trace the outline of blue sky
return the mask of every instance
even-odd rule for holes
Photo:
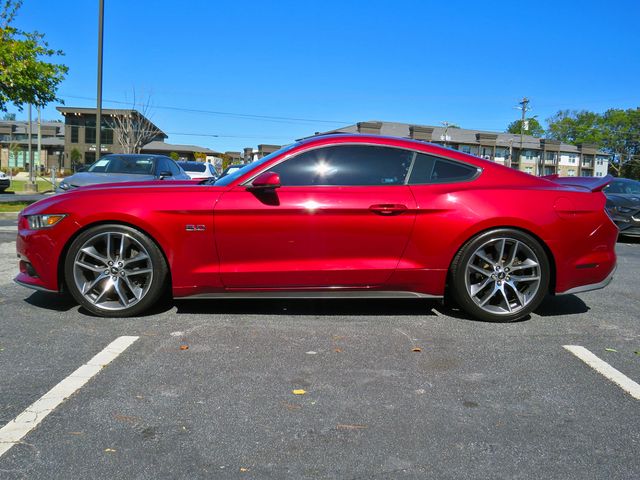
[[[103,108],[119,107],[132,100],[134,89],[138,98],[150,98],[152,120],[170,136],[167,142],[197,144],[221,151],[236,150],[261,143],[285,144],[296,138],[358,121],[374,119],[432,125],[448,121],[467,128],[501,131],[521,114],[514,107],[524,95],[531,99],[531,113],[543,121],[561,109],[601,110],[640,107],[640,4],[637,0],[552,2],[476,1],[301,1],[105,0]],[[58,92],[68,106],[95,106],[98,0],[26,0],[15,23],[20,29],[42,31],[53,48],[62,49],[70,72]],[[42,114],[48,119],[59,118],[52,104]],[[202,112],[174,110],[165,107],[178,107]]]

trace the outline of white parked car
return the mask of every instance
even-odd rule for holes
[[[217,179],[217,174],[212,164],[203,162],[193,161],[177,161],[178,165],[193,179],[203,179],[210,178]]]

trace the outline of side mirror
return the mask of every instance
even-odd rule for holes
[[[161,180],[165,179],[167,177],[171,177],[172,175],[173,174],[169,171],[162,171],[158,174],[158,178]]]
[[[271,171],[263,173],[259,175],[253,180],[248,188],[250,190],[266,190],[278,188],[282,185],[281,184],[279,174]]]

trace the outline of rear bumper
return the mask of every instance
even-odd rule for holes
[[[572,288],[566,291],[562,292],[558,292],[558,294],[577,294],[600,289],[604,288],[610,284],[614,277],[617,266],[614,266],[613,270],[610,273],[603,281],[591,284],[584,285]]]

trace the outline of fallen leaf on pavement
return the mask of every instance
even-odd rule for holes
[[[304,389],[295,389],[291,392],[295,395],[303,395],[307,393]]]
[[[114,449],[108,448],[104,450],[105,452],[112,453],[116,452],[116,450]]]
[[[414,347],[412,350],[412,352],[420,352],[423,350],[419,347]]]
[[[335,348],[334,352],[335,351],[336,353],[340,353],[343,351],[339,348]]]
[[[617,354],[617,350],[612,348],[605,348],[604,350],[608,352],[616,352]]]
[[[187,345],[181,345],[180,348],[180,350],[188,350],[189,348],[189,346]]]
[[[244,467],[240,467],[240,472],[248,472],[249,470],[249,469]]]
[[[367,427],[366,425],[358,424],[339,424],[335,427],[340,430],[357,430],[366,429]]]
[[[283,402],[283,404],[289,411],[293,411],[298,410],[302,408],[301,405],[293,404],[287,402]]]

